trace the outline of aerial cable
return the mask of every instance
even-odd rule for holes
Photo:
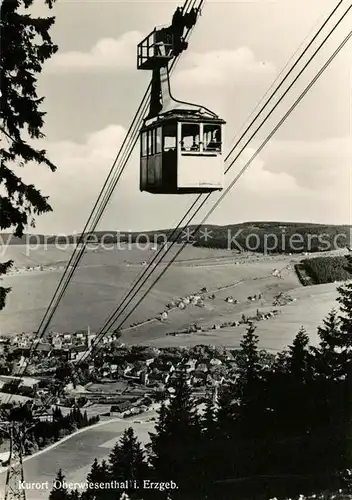
[[[168,267],[167,265],[167,268],[163,271],[165,272]],[[161,275],[160,277],[157,279],[160,279]],[[340,3],[341,3],[341,2],[340,1]],[[346,13],[347,13],[347,12],[346,11]],[[340,21],[341,21],[341,20],[340,19]],[[336,29],[336,26],[335,27]],[[286,92],[287,92],[287,91],[286,90]],[[277,104],[278,104],[278,103],[277,102]],[[227,169],[227,171],[228,171],[228,170]],[[205,199],[205,201],[206,201],[206,200]],[[174,259],[173,258],[173,260],[174,260]],[[169,265],[170,265],[170,264],[169,263]],[[115,319],[115,321],[116,321],[116,320]],[[124,321],[125,321],[125,320],[124,319]]]
[[[140,124],[138,124],[135,118],[130,127],[128,136],[134,124],[135,131],[137,127],[137,136],[133,141],[129,152],[120,172],[116,174],[111,171],[110,170],[109,177],[112,172],[115,178],[109,187],[109,193],[104,195],[104,199],[107,200],[103,209],[95,217],[94,226],[95,228],[107,203],[115,187],[117,182],[121,176],[126,165],[132,153],[138,139]],[[146,101],[143,107],[143,101],[140,105],[136,115],[141,111],[142,116],[146,114],[149,99],[148,94],[151,85],[150,84],[143,99]],[[37,346],[32,344],[32,348],[29,355],[28,360],[23,370],[22,375],[25,373],[30,363],[31,357],[31,352],[36,350]],[[80,249],[78,255],[78,261],[82,258],[88,241],[83,241],[83,245]],[[42,333],[41,336],[44,334],[55,312],[56,308],[55,308],[47,320]],[[77,261],[70,270],[68,281],[71,279],[77,266]],[[63,296],[66,290],[68,283],[61,291],[58,298],[56,307]],[[170,72],[176,67],[179,57],[173,60],[170,66]],[[188,29],[186,34],[186,38],[190,36],[194,29],[194,25],[192,28]],[[200,0],[199,8],[204,4],[204,0]],[[83,232],[84,234],[88,225],[88,222]],[[67,269],[70,265],[70,261],[67,266]],[[107,181],[105,181],[104,188],[107,183]],[[120,154],[122,148],[121,146],[119,153]],[[90,232],[95,229],[90,229]],[[127,137],[126,135],[125,142],[126,141]],[[81,237],[79,241],[82,241]],[[72,365],[72,366],[74,370],[74,365]],[[91,215],[92,216],[94,208]],[[132,132],[133,136],[134,132]]]
[[[188,210],[181,221],[179,223],[177,227],[173,230],[171,235],[170,237],[171,239],[176,232],[178,228],[182,223],[184,219],[185,219],[196,204],[198,200],[195,200],[195,201]],[[137,137],[133,140],[132,147],[132,152],[138,140],[139,136],[139,127],[137,130]],[[132,284],[132,289],[137,284],[140,278],[141,277],[137,276]],[[146,270],[152,265],[155,259],[153,259],[153,261],[148,263]],[[149,103],[147,102],[145,105],[145,111],[143,114],[145,115],[147,111],[147,107]],[[204,0],[202,0],[199,5],[198,9],[200,9],[204,2]],[[122,298],[123,303],[125,301],[127,297]],[[157,255],[161,254],[160,253],[160,249],[162,252],[162,248],[160,248],[158,253]],[[196,1],[196,0],[193,1],[193,6],[195,5]],[[192,32],[194,28],[194,26],[193,26],[190,31]],[[170,73],[172,71],[172,67],[171,69]],[[125,161],[128,161],[128,157],[127,160]]]
[[[86,249],[87,241],[81,241],[84,239],[87,228],[87,224],[81,236],[77,246],[82,242],[82,246],[76,258],[75,262],[72,266],[61,291],[57,297],[55,305],[50,304],[47,311],[52,307],[52,310],[45,322],[44,327],[42,322],[39,328],[40,338],[42,337],[48,327],[53,316],[67,288],[69,282],[72,278],[74,274],[79,262],[82,258]],[[100,219],[116,186],[131,155],[134,147],[138,139],[138,134],[132,144],[131,150],[127,153],[127,157],[122,166],[122,170],[116,174],[109,187],[108,192],[103,195],[99,194],[103,199],[99,210],[95,217],[93,225],[88,232],[91,232],[94,230]],[[134,126],[138,131],[140,127],[136,119],[132,123],[124,142],[120,149],[119,154],[120,155],[123,146],[128,138],[131,134],[131,130]],[[177,63],[178,58],[171,62],[170,72],[172,71]],[[109,174],[109,178],[112,175],[118,158],[117,157]],[[75,256],[75,249],[69,262],[67,267],[71,266],[72,261]],[[152,84],[150,84],[144,97],[144,101],[146,98]],[[65,276],[63,275],[57,288],[59,288],[64,280]],[[186,37],[190,35],[194,27],[186,32]],[[90,218],[93,216],[94,210],[98,203],[97,201]],[[137,114],[143,106],[143,102],[142,102]],[[204,4],[204,0],[201,0],[200,5]],[[104,185],[104,189],[108,181],[108,178]],[[149,104],[146,101],[144,108]],[[145,114],[146,109],[141,112]],[[40,332],[41,328],[44,331]]]
[[[187,11],[188,7],[188,3],[192,1],[193,0],[186,0],[181,8],[182,12],[183,12]]]
[[[74,250],[68,263],[65,271],[58,285],[59,290],[65,278],[65,274],[68,268],[72,265],[72,262],[76,256],[76,263],[70,270],[68,278],[66,277],[67,282],[69,282],[75,271],[79,262],[83,256],[86,245],[85,243],[76,255],[77,248],[83,241],[88,228],[89,223],[99,202],[103,192],[108,183],[109,179],[113,175],[115,166],[121,154],[123,154],[123,149],[127,140],[131,133],[133,137],[135,131],[131,132],[133,127],[139,129],[137,117],[140,113],[143,106],[143,102],[146,101],[151,85],[149,85],[127,134],[122,144],[102,189],[97,201],[78,241],[77,246]],[[270,101],[308,49],[333,15],[337,9],[341,4],[343,0],[341,0],[337,5],[303,52],[300,57],[286,75],[279,86],[271,95],[265,106],[255,117],[236,143],[226,158],[227,160],[252,125],[263,111]],[[53,312],[47,320],[43,329],[42,336],[47,328],[58,305],[66,289],[66,287],[58,296]],[[268,93],[299,49],[297,50],[276,78],[251,114],[251,117],[254,112]],[[109,193],[105,194],[101,204],[106,206],[113,190],[115,188],[114,184],[120,179],[119,174],[117,180],[112,182],[113,186]],[[41,330],[49,310],[52,306],[55,298],[55,293],[53,298],[38,329],[38,333]],[[97,215],[92,227],[95,228],[101,217],[101,211]],[[145,115],[148,102],[146,102],[141,114]],[[189,211],[195,206],[194,202],[185,216],[186,217]],[[187,1],[182,9],[187,10]],[[12,137],[4,131],[6,135],[12,139]],[[132,150],[136,142],[137,141],[133,141]],[[201,194],[196,201],[198,201],[202,196]],[[179,225],[182,225],[183,218]],[[90,229],[90,232],[95,229]]]
[[[321,27],[316,33],[308,45],[297,60],[291,67],[284,78],[269,97],[265,104],[248,126],[226,157],[225,161],[227,161],[235,149],[250,129],[257,119],[263,112],[283,84],[294,70],[300,61],[314,42],[329,21],[335,13],[338,8],[341,4],[343,0],[340,0]],[[178,225],[173,231],[170,237],[170,239],[173,237],[185,218],[195,205],[204,195],[199,195],[188,210],[186,214]],[[241,154],[249,142],[248,140],[245,146],[241,150],[239,154]],[[152,260],[151,265],[155,262],[156,259],[159,254]],[[210,195],[208,195],[204,201],[204,203],[209,199]],[[225,172],[226,175],[229,170],[228,168]],[[268,93],[270,89],[266,92]],[[254,137],[252,136],[250,140]],[[236,159],[239,157],[237,155]],[[147,269],[144,271],[147,272]]]
[[[138,140],[139,136],[139,132],[140,124],[136,123],[135,125],[135,129],[132,133],[133,139],[130,139],[131,146],[126,159],[124,163],[121,171],[114,174],[115,178],[109,187],[109,191],[104,195],[103,206],[100,211],[95,217],[93,224],[93,228],[89,232],[93,231],[99,221],[114,190],[118,182],[131,155]],[[85,243],[80,250],[78,259],[81,259],[85,250],[87,242]],[[147,101],[144,106],[144,108],[142,111],[142,115],[146,114],[149,103]],[[44,331],[45,331],[50,322],[55,311],[55,309],[47,321]],[[66,288],[61,291],[58,301],[58,304],[65,292]],[[69,278],[70,280],[77,266],[77,263],[72,270]],[[176,59],[174,66],[173,64],[170,70],[171,72],[176,65],[177,61]],[[189,31],[192,32],[194,28],[193,26]],[[204,0],[200,3],[202,4]],[[189,214],[187,213],[185,217]]]
[[[96,227],[116,185],[119,180],[135,146],[138,136],[134,140],[120,171],[116,176],[115,168],[120,156],[124,154],[123,150],[127,142],[130,135],[140,128],[141,122],[146,112],[149,100],[148,95],[151,88],[151,83],[150,83],[143,97],[138,109],[115,159],[94,206],[76,245],[57,287],[55,292],[38,328],[36,336],[32,343],[31,349],[21,376],[26,372],[33,354],[37,348],[38,342],[43,336],[66,290],[69,283],[73,276],[78,265],[84,254],[87,244],[86,233],[91,233]],[[170,63],[170,72],[176,67],[179,56]],[[185,36],[186,40],[193,33],[194,25],[192,28],[188,29]],[[205,0],[200,0],[199,9],[203,4]],[[183,9],[186,10],[188,2],[187,0],[184,5]],[[94,218],[93,226],[89,227],[93,216]],[[108,194],[103,192],[108,185]],[[7,136],[13,140],[11,136],[4,131]],[[96,209],[99,211],[95,214]],[[81,247],[78,251],[79,244]]]
[[[255,116],[226,157],[224,161],[227,161],[234,150],[238,145],[240,141],[241,141],[260,115],[266,108],[279,89],[280,89],[289,76],[296,67],[297,65],[307,52],[330,20],[333,16],[339,7],[343,2],[343,0],[340,0],[335,7],[328,17],[316,33],[304,50],[301,55],[291,67],[276,89],[272,93],[263,107]],[[344,15],[340,19],[323,43],[324,44],[327,39],[347,14],[350,8],[348,8]],[[323,46],[319,45],[319,50]]]
[[[292,55],[285,65],[274,79],[265,93],[261,98],[246,120],[242,124],[239,128],[239,132],[234,139],[233,143],[236,141],[234,148],[237,146],[241,139],[236,140],[238,136],[254,114],[274,86],[279,80],[289,65],[293,60],[305,43],[310,36],[314,28],[320,23],[322,18],[325,17],[325,13],[316,21],[305,38]],[[343,1],[344,0],[340,0],[316,34],[310,42],[301,56],[302,57],[306,52],[328,22],[334,14]],[[276,93],[279,87],[275,90],[275,94]],[[292,66],[291,71],[295,68]],[[233,150],[231,147],[231,153]]]
[[[349,11],[351,7],[349,7],[322,42],[287,89],[273,108],[257,128],[250,138],[242,148],[235,158],[230,164],[224,173],[228,173],[234,163],[260,129],[278,106],[288,92],[293,86],[304,71],[320,50],[337,27],[342,21]],[[118,318],[125,310],[128,304],[124,307],[117,317],[116,316],[117,311],[121,306],[121,302],[118,307],[105,323],[98,335],[105,335],[104,329],[111,327],[111,322],[115,316],[115,318],[112,324],[114,324]],[[170,246],[166,251],[164,255],[144,280],[139,289],[131,300],[133,299],[141,288],[146,282],[150,276],[156,269],[157,266],[172,247],[175,242],[172,242]],[[187,227],[195,216],[207,201],[212,194],[208,194],[202,203],[185,227]],[[284,79],[286,79],[296,66],[298,62],[297,60]],[[162,248],[152,261],[149,267],[151,267],[162,250]],[[188,211],[189,212],[202,195],[200,195]],[[329,20],[336,10],[336,9],[341,3],[341,1],[329,17]],[[94,343],[99,341],[97,336],[96,341],[92,344],[91,349],[94,348]],[[178,228],[173,230],[172,235],[174,235]],[[307,50],[306,48],[304,52],[300,57],[301,59]],[[270,101],[275,93],[275,92],[269,98]],[[278,86],[277,91],[282,85],[282,83]],[[232,152],[235,149],[236,145],[232,148]],[[147,274],[148,269],[146,269],[144,274]],[[268,101],[263,109],[268,105]],[[260,111],[257,116],[261,115]],[[314,36],[314,41],[317,35]],[[231,152],[227,157],[228,158],[230,156]],[[184,216],[181,222],[184,220]],[[327,21],[323,24],[325,25]],[[318,31],[320,32],[322,28]],[[85,354],[82,359],[85,357]]]
[[[207,219],[237,182],[247,169],[255,158],[265,146],[267,143],[281,126],[314,84],[347,42],[351,38],[352,33],[351,31],[334,53],[324,65],[317,75],[313,79],[289,110],[279,122],[261,145],[247,162],[240,172],[231,183],[219,199],[206,215],[202,222],[197,227],[194,233],[195,235]],[[139,300],[132,310],[122,322],[119,326],[120,327],[144,299],[150,291],[155,285],[184,248],[185,244],[184,244],[153,283]],[[347,14],[351,7],[350,7],[343,17]],[[287,93],[290,87],[284,92]],[[337,23],[338,25],[342,19]],[[333,28],[336,29],[337,25]],[[304,69],[300,72],[302,73]],[[311,59],[307,64],[312,60]],[[326,39],[324,41],[325,44]]]
[[[349,40],[352,36],[352,32],[351,30],[338,47],[300,95],[284,116],[278,123],[247,162],[215,204],[208,212],[196,229],[195,234],[197,233],[204,223],[234,186],[249,167],[253,161],[278,130],[301,101],[327,68]],[[145,292],[132,309],[119,325],[117,328],[120,328],[136,309],[169,268],[186,245],[186,242],[178,251],[162,271],[161,273]]]
[[[242,153],[254,136],[263,125],[273,112],[280,103],[286,94],[292,87],[314,57],[321,48],[326,42],[336,28],[347,14],[351,7],[349,7],[344,14],[336,24],[318,48],[313,55],[308,61],[295,79],[278,102],[276,104],[269,114],[260,125],[255,132],[247,142],[240,152],[232,162],[225,172],[227,173],[241,153]],[[111,324],[112,319],[116,316],[116,310],[109,318],[101,330],[98,335],[101,335],[108,324],[112,325]],[[199,211],[209,198],[211,194],[209,194],[198,209],[191,219],[189,220],[187,225],[189,225],[193,218]],[[150,276],[155,270],[155,268],[150,272],[137,291],[135,296],[141,288],[146,282]],[[124,311],[128,305],[128,303],[120,313],[117,318],[115,317],[113,324]],[[174,243],[172,243],[165,253],[164,257],[167,252],[171,249]],[[153,261],[158,257],[156,255]],[[292,69],[297,65],[295,64]],[[161,262],[159,261],[157,265]],[[93,344],[91,350],[94,346]],[[133,300],[133,296],[131,300]]]

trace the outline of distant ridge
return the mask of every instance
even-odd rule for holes
[[[196,228],[196,224],[188,226],[189,242],[196,246],[222,249],[226,248],[239,249],[262,252],[266,249],[265,244],[271,241],[278,240],[274,249],[275,253],[300,252],[313,252],[343,248],[351,246],[352,226],[301,222],[269,221],[252,221],[235,224],[221,225],[205,224],[194,238],[189,237]],[[106,244],[129,242],[130,243],[138,242],[142,244],[148,242],[157,243],[170,238],[175,229],[160,229],[148,231],[95,231],[87,236],[92,244],[104,242]],[[10,233],[0,233],[0,245],[23,245],[31,243],[51,245],[63,243],[77,243],[80,235],[69,235],[65,236],[59,235],[27,234],[20,238],[15,237]],[[185,241],[185,232],[179,229],[171,239],[180,243]],[[300,240],[303,246],[297,250],[297,240]],[[237,234],[234,242],[230,240]],[[253,241],[257,243],[253,249]],[[207,234],[206,239],[203,234]]]

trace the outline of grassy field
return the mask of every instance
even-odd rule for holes
[[[194,311],[193,320],[201,326],[210,326],[215,323],[239,320],[244,312],[247,317],[254,317],[257,309],[264,313],[274,309],[279,309],[279,315],[265,321],[256,322],[260,348],[264,348],[273,351],[282,350],[290,344],[301,326],[305,327],[310,336],[312,344],[317,341],[316,329],[329,310],[336,306],[336,287],[332,284],[308,287],[296,287],[289,289],[290,296],[295,299],[292,303],[279,307],[273,307],[272,298],[281,291],[287,292],[287,284],[276,281],[272,278],[258,280],[254,288],[253,282],[239,285],[231,294],[241,301],[237,306],[225,303],[223,299],[228,294],[223,293],[217,294],[217,298],[211,305],[215,310],[202,309],[197,317]],[[245,329],[244,325],[237,327],[226,327],[218,330],[173,336],[165,335],[176,327],[180,330],[190,323],[189,318],[182,318],[182,311],[176,311],[177,317],[171,316],[168,324],[157,324],[153,329],[149,326],[150,340],[140,342],[157,347],[176,346],[193,346],[199,344],[207,344],[220,345],[234,348],[238,347]],[[147,332],[148,324],[128,333],[137,343],[143,336],[147,337]],[[258,302],[249,302],[244,300],[248,295],[259,290],[263,292],[263,299]]]
[[[166,304],[172,300],[200,290],[204,286],[217,293],[214,301],[206,300],[205,308],[189,307],[184,311],[177,310],[171,313],[166,324],[154,321],[126,331],[121,338],[128,343],[154,343],[158,345],[186,345],[203,342],[237,346],[242,332],[240,328],[231,331],[217,330],[215,334],[169,337],[167,333],[188,327],[193,322],[209,324],[228,319],[237,320],[244,313],[249,316],[255,313],[258,307],[264,311],[271,310],[273,297],[280,292],[296,293],[302,288],[293,267],[305,256],[260,256],[253,254],[238,254],[231,251],[189,247],[180,254],[176,263],[171,266],[144,300],[125,322],[124,327],[151,319],[164,310]],[[145,268],[142,263],[149,260],[156,252],[138,250],[134,248],[117,251],[91,251],[87,252],[52,321],[50,329],[54,331],[71,331],[89,326],[93,331],[98,330],[117,305],[125,296],[130,286]],[[0,324],[1,333],[36,330],[61,276],[62,270],[29,272],[4,278],[3,285],[13,287],[5,310],[1,313]],[[320,292],[316,286],[314,292],[281,309],[280,316],[265,322],[257,323],[262,346],[272,349],[280,348],[292,339],[299,327],[304,324],[313,336],[317,325],[335,303],[335,287],[331,286],[328,292]],[[13,258],[16,266],[49,264],[53,267],[68,260],[70,255],[69,251],[61,251],[53,246],[30,251],[21,245],[8,246],[3,258]],[[260,303],[247,302],[247,296],[262,292],[264,297]],[[138,296],[124,312],[117,324],[124,320],[143,293],[139,292]],[[161,265],[144,286],[144,291],[164,269]],[[226,295],[233,295],[241,302],[236,306],[225,302]],[[281,280],[271,274],[275,269],[284,269]],[[171,256],[180,248],[175,246],[170,252]],[[324,300],[313,298],[317,295],[324,296]],[[217,290],[222,287],[228,287],[222,291]]]
[[[111,252],[88,253],[84,258],[81,266],[77,271],[68,289],[52,322],[51,329],[61,331],[85,328],[89,324],[93,330],[101,327],[104,320],[124,296],[129,287],[145,268],[140,263],[149,259],[145,252],[134,250]],[[253,277],[257,271],[246,265],[234,266],[235,259],[230,252],[201,249],[186,248],[180,256],[184,265],[173,265],[162,278],[129,320],[128,324],[151,318],[164,309],[166,303],[174,298],[184,294],[196,291],[205,286],[213,288],[230,284],[244,277]],[[1,328],[2,332],[35,331],[54,292],[63,271],[27,273],[4,278],[3,285],[12,287],[12,292],[9,296],[7,306],[1,314]],[[47,262],[53,262],[54,257],[60,257],[54,249],[54,255],[50,258],[51,248],[45,256]],[[276,265],[269,259],[260,265],[269,269]],[[162,270],[161,265],[145,286],[149,285]],[[42,256],[40,250],[33,260],[39,263]],[[11,252],[10,259],[19,247],[9,247]],[[206,262],[212,267],[198,267]],[[224,260],[230,260],[231,264],[223,265]],[[247,262],[248,258],[243,258],[242,262]],[[133,263],[127,267],[126,262]]]

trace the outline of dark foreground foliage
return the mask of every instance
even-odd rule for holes
[[[33,184],[26,184],[18,174],[18,167],[23,167],[33,162],[49,167],[53,172],[56,168],[48,158],[45,151],[34,147],[33,142],[44,137],[42,132],[45,113],[40,109],[44,99],[37,96],[37,76],[42,70],[43,65],[59,48],[51,41],[50,30],[54,22],[54,17],[33,17],[29,10],[34,0],[3,0],[0,4],[0,28],[1,36],[0,69],[1,94],[0,123],[1,146],[0,151],[1,164],[0,173],[0,182],[2,194],[0,198],[0,229],[13,230],[15,236],[21,237],[28,224],[34,227],[34,217],[52,210],[47,199]],[[10,290],[8,287],[0,287],[0,311],[5,305],[5,299]],[[0,264],[0,276],[8,271],[12,265],[11,261]],[[46,3],[50,9],[55,0],[46,0]]]

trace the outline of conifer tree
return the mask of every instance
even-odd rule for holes
[[[234,420],[239,407],[237,399],[238,395],[238,390],[234,384],[227,384],[221,386],[219,390],[217,406],[216,413],[216,419],[217,435],[224,439],[229,439],[234,436]]]
[[[288,349],[288,357],[290,373],[293,378],[298,382],[302,382],[306,380],[311,374],[311,357],[309,347],[309,338],[305,330],[302,326],[294,339],[292,345]]]
[[[205,405],[205,409],[202,420],[201,424],[202,428],[202,435],[208,440],[212,440],[216,439],[217,433],[217,423],[216,404],[213,400],[212,396],[207,398]]]
[[[63,485],[65,478],[64,474],[63,474],[61,468],[58,472],[58,473],[54,482],[54,486],[49,495],[49,500],[70,500],[70,496],[71,496],[67,489]]]
[[[110,476],[108,467],[106,462],[104,460],[100,465],[97,459],[95,459],[92,465],[90,472],[87,476],[88,489],[82,494],[82,500],[107,500],[111,495],[111,491],[107,489],[103,488],[96,488],[95,485],[102,483],[108,483],[110,480]]]
[[[22,9],[29,9],[34,0],[3,0],[0,4],[0,28],[1,36],[0,69],[1,94],[0,125],[1,140],[0,155],[1,159],[0,180],[2,194],[0,198],[0,229],[13,229],[15,236],[21,237],[28,224],[34,227],[34,216],[52,211],[47,198],[32,184],[28,184],[19,177],[14,169],[15,165],[22,167],[30,162],[47,165],[53,172],[56,167],[47,157],[45,150],[35,148],[33,140],[43,138],[44,112],[40,109],[43,99],[37,96],[37,74],[41,72],[44,62],[57,51],[57,46],[52,41],[49,33],[54,21],[54,17],[35,17]],[[5,305],[5,299],[11,288],[0,287],[0,311]],[[0,264],[0,275],[7,273],[13,264],[12,260]],[[51,8],[55,0],[45,0],[46,5]]]
[[[341,330],[343,334],[344,345],[342,348],[342,358],[344,362],[343,368],[345,372],[345,378],[340,385],[343,392],[343,397],[344,405],[341,409],[341,415],[344,426],[344,436],[342,437],[344,445],[342,443],[340,454],[343,458],[344,467],[350,468],[350,459],[351,455],[350,442],[349,438],[352,420],[352,280],[336,290],[339,294],[338,301],[340,305],[341,317],[340,315],[341,325]],[[347,263],[346,268],[352,278],[352,252],[346,257]]]
[[[337,380],[343,376],[345,376],[346,371],[345,360],[345,356],[343,350],[345,346],[345,335],[341,329],[341,322],[336,311],[333,309],[323,321],[323,325],[318,327],[318,335],[320,339],[319,346],[313,349],[315,357],[315,367],[318,375],[331,380]]]
[[[239,418],[242,423],[241,432],[244,435],[253,437],[255,433],[259,432],[257,421],[261,418],[262,411],[261,404],[261,400],[263,397],[260,360],[258,348],[259,337],[255,333],[255,326],[250,325],[243,337],[240,343],[240,355],[238,363],[239,367],[239,378],[236,386],[237,398],[239,402]]]
[[[236,434],[235,419],[238,412],[238,406],[234,384],[226,384],[219,387],[216,405],[210,400],[208,401],[202,421],[203,433],[202,449],[203,453],[203,469],[204,469],[202,481],[205,488],[215,481],[225,477],[232,477],[233,462],[236,462],[235,458],[236,452]]]
[[[130,486],[131,487],[126,490],[133,499],[137,488],[143,484],[143,480],[147,479],[149,470],[145,457],[145,453],[140,442],[134,434],[133,428],[129,427],[123,434],[119,442],[117,442],[109,456],[109,472],[112,480],[120,482],[128,481]],[[136,483],[136,488],[134,485],[134,480]]]
[[[288,362],[289,372],[285,381],[285,391],[284,400],[280,406],[280,412],[279,416],[283,425],[286,437],[296,437],[300,440],[294,445],[295,448],[287,452],[286,461],[292,468],[292,470],[304,463],[304,459],[308,457],[308,452],[304,456],[303,451],[310,442],[311,430],[316,419],[316,413],[313,381],[313,367],[312,356],[309,344],[309,338],[304,328],[302,326],[288,350]]]
[[[352,344],[352,280],[351,282],[337,288],[339,294],[338,301],[340,305],[341,317],[340,315],[341,324],[341,328],[342,332],[346,335],[345,344],[348,349],[351,350]],[[346,257],[347,262],[346,269],[350,274],[352,279],[352,253]]]
[[[181,373],[173,382],[174,393],[170,397],[168,404],[162,405],[159,415],[159,420],[156,426],[156,433],[150,434],[151,440],[151,462],[154,467],[156,478],[161,481],[166,477],[176,482],[179,488],[172,493],[172,499],[183,499],[192,489],[195,500],[200,491],[199,475],[197,469],[199,453],[200,431],[200,424],[196,406],[192,396],[192,392],[187,382],[185,373]]]
[[[251,325],[247,330],[242,339],[240,343],[240,349],[239,368],[241,379],[247,381],[252,381],[258,378],[260,370],[259,358],[258,345],[259,337],[255,334],[256,326]]]

